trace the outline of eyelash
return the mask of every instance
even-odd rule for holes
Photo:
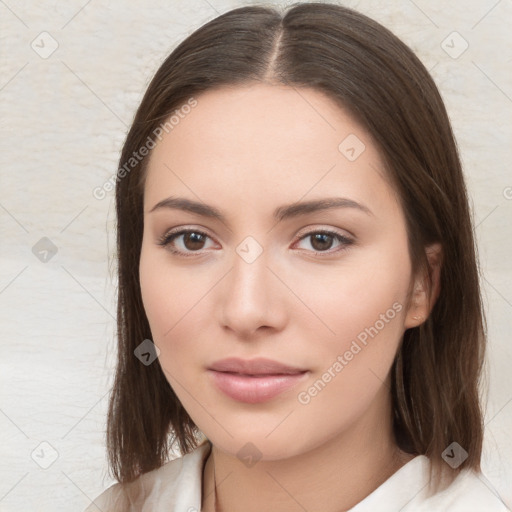
[[[158,239],[157,244],[161,246],[166,247],[174,254],[185,257],[193,257],[201,254],[200,251],[192,251],[187,253],[177,250],[170,245],[172,241],[182,235],[189,233],[194,233],[210,239],[208,234],[200,230],[194,229],[182,229],[177,231],[172,231],[165,234]],[[300,241],[316,234],[322,234],[331,236],[341,244],[341,248],[335,250],[319,251],[313,251],[313,255],[316,257],[324,257],[324,255],[331,255],[348,249],[348,247],[354,244],[354,240],[351,239],[334,231],[319,229],[304,234],[297,240]],[[307,252],[311,252],[308,249]]]

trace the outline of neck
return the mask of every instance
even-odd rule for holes
[[[246,467],[236,456],[222,451],[213,446],[204,468],[202,512],[257,512],[274,509],[283,512],[294,512],[301,508],[305,510],[321,510],[325,512],[340,512],[349,510],[373,491],[413,457],[397,449],[392,433],[391,419],[386,415],[387,422],[373,413],[368,417],[362,418],[351,427],[313,449],[290,458],[270,461],[260,460],[254,466]]]

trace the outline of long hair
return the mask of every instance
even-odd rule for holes
[[[440,294],[427,320],[421,326],[406,330],[391,370],[393,427],[397,445],[408,453],[428,455],[433,467],[451,479],[463,468],[480,469],[483,429],[479,390],[485,343],[485,321],[481,301],[476,251],[466,189],[455,140],[445,107],[433,79],[414,53],[385,27],[363,15],[345,7],[321,3],[294,4],[283,12],[273,7],[253,5],[228,11],[197,29],[172,51],[153,77],[137,111],[122,150],[116,184],[118,283],[117,333],[118,339],[118,360],[107,420],[107,446],[111,473],[120,483],[128,482],[165,463],[174,444],[185,455],[197,446],[199,431],[175,395],[158,363],[145,366],[134,355],[135,348],[145,339],[153,339],[140,295],[139,266],[143,228],[143,189],[149,155],[134,158],[133,154],[149,144],[174,114],[205,91],[224,86],[261,83],[313,88],[322,92],[369,130],[386,164],[387,177],[394,186],[405,216],[413,271],[429,270],[424,247],[437,241],[442,245],[443,257],[440,279]],[[468,453],[463,465],[453,469],[442,460],[442,452],[455,441]]]

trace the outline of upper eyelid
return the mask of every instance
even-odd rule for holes
[[[350,232],[349,236],[339,232],[335,228],[317,227],[306,227],[299,231],[294,242],[295,243],[299,242],[307,237],[317,233],[324,233],[333,236],[334,238],[339,237],[338,239],[344,239],[351,243],[351,244],[355,242],[355,238]],[[164,233],[160,240],[166,240],[172,237],[178,238],[187,233],[194,232],[202,234],[209,238],[216,243],[218,243],[215,238],[208,233],[206,229],[187,226],[174,228]],[[195,253],[199,253],[202,251],[190,251],[191,254]],[[328,250],[324,252],[328,255]],[[171,244],[171,240],[167,243]]]
[[[216,241],[214,237],[209,234],[206,230],[202,228],[186,227],[181,227],[179,228],[174,228],[165,232],[161,238],[167,238],[173,236],[177,237],[190,232],[198,233],[206,235],[209,238]]]
[[[308,226],[308,227],[301,229],[296,236],[297,238],[301,238],[306,235],[319,232],[328,232],[345,238],[349,238],[355,240],[356,236],[346,229],[337,228],[329,227],[314,227]],[[346,234],[342,233],[343,230]]]
[[[323,231],[338,235],[346,238],[350,238],[355,239],[355,235],[348,230],[339,228],[329,227],[317,227],[322,225],[316,225],[304,227],[297,233],[296,237],[300,238],[306,235]],[[181,232],[186,232],[193,231],[202,233],[215,240],[215,237],[209,234],[207,229],[202,227],[196,227],[193,225],[190,226],[182,226],[170,229],[164,232],[163,237],[171,236],[169,235],[174,234],[184,234]],[[346,235],[339,231],[343,231],[348,234]]]

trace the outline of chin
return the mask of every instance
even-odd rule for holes
[[[232,435],[232,437],[224,431],[218,432],[210,437],[207,432],[203,430],[208,438],[217,449],[231,456],[239,459],[250,467],[250,464],[259,461],[274,461],[287,459],[301,454],[308,451],[314,447],[311,439],[298,439],[283,428],[280,433],[272,432],[272,430],[278,422],[271,428],[257,428],[257,425],[252,429],[243,428],[237,432],[231,427],[226,428]]]

